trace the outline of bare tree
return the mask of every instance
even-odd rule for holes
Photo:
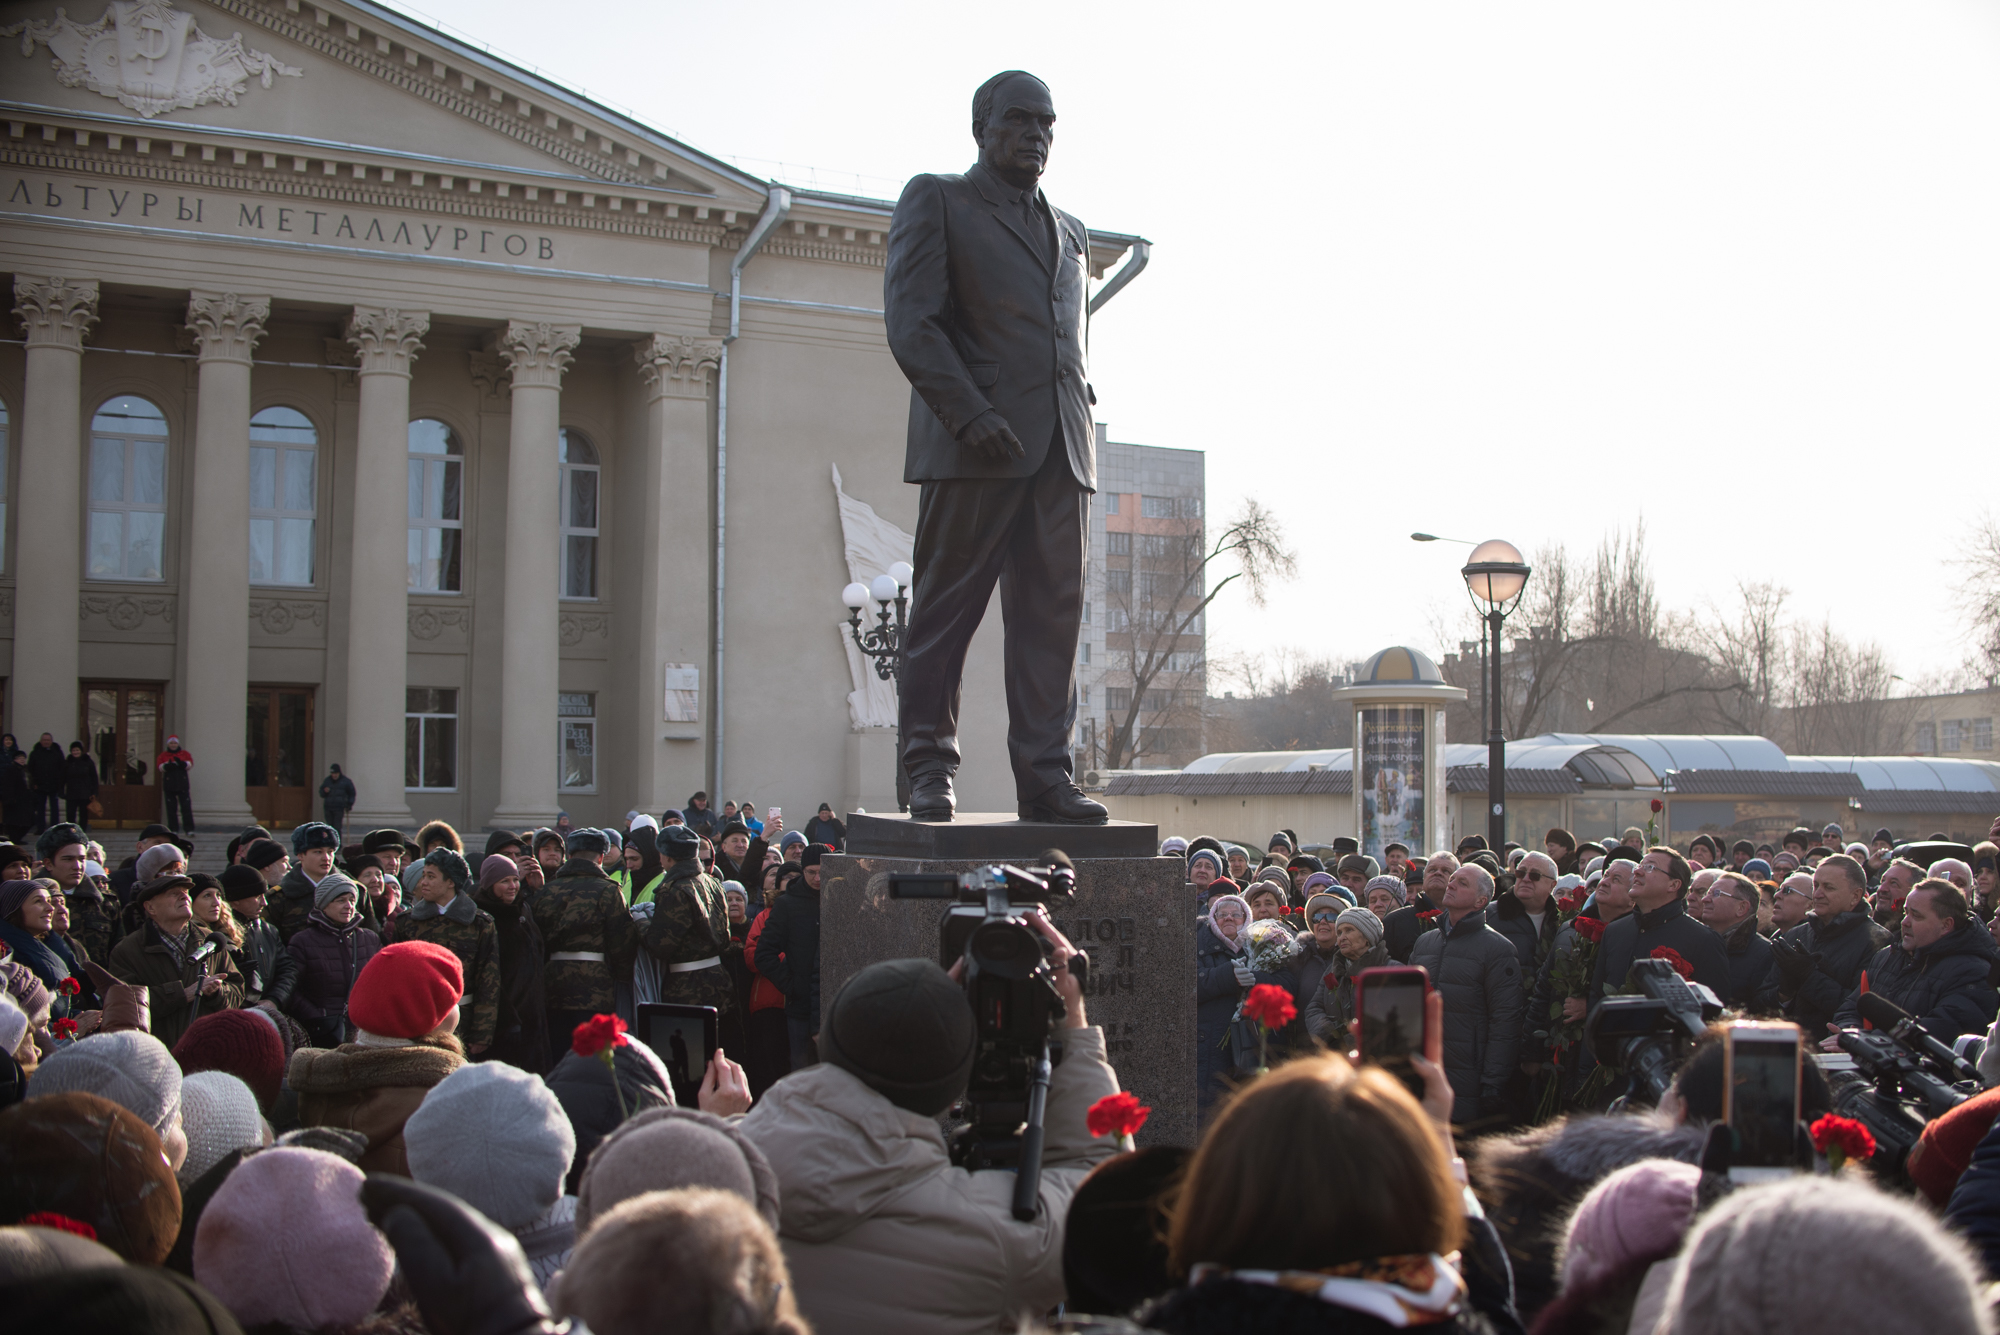
[[[1900,705],[1889,698],[1893,674],[1879,645],[1851,643],[1834,631],[1829,620],[1817,626],[1799,626],[1792,633],[1787,701],[1792,754],[1878,755],[1901,740]]]
[[[1136,551],[1123,579],[1107,586],[1107,612],[1114,628],[1107,633],[1107,654],[1123,650],[1130,685],[1105,688],[1128,691],[1121,707],[1107,714],[1115,722],[1102,742],[1105,768],[1126,768],[1142,751],[1145,734],[1140,725],[1142,711],[1152,719],[1151,726],[1172,732],[1200,726],[1205,692],[1188,688],[1206,680],[1199,626],[1210,604],[1226,587],[1239,583],[1254,605],[1262,607],[1273,583],[1293,577],[1297,566],[1276,519],[1254,499],[1247,499],[1238,515],[1207,545],[1198,526],[1184,534],[1141,534],[1140,539],[1163,538]],[[1211,569],[1229,571],[1210,584]]]
[[[1230,701],[1223,716],[1210,719],[1210,750],[1306,750],[1348,746],[1352,740],[1352,708],[1339,702],[1334,693],[1350,681],[1351,665],[1347,660],[1307,656],[1286,648],[1266,657],[1234,659],[1224,673],[1244,689],[1244,697]]]
[[[1958,608],[1966,616],[1973,643],[1973,652],[1988,684],[2000,675],[2000,518],[1990,513],[1981,517],[1959,554],[1947,562],[1960,573],[1955,591]]]
[[[1789,591],[1769,582],[1737,585],[1739,607],[1732,616],[1711,606],[1705,647],[1720,673],[1733,679],[1733,690],[1715,696],[1715,710],[1728,731],[1767,736],[1774,727],[1790,665],[1783,618]]]

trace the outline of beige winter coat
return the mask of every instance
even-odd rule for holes
[[[897,1108],[851,1075],[827,1063],[782,1079],[742,1121],[742,1130],[764,1151],[779,1179],[781,1240],[801,1308],[818,1331],[897,1335],[978,1335],[1014,1329],[1018,1313],[1042,1314],[1064,1300],[1061,1258],[1063,1226],[1071,1198],[1089,1169],[1116,1152],[1115,1139],[1092,1139],[1085,1124],[1088,1107],[1119,1088],[1106,1059],[1101,1029],[1064,1030],[1066,1055],[1052,1076],[1045,1116],[1046,1137],[1038,1216],[1027,1224],[1011,1216],[1012,1171],[969,1172],[951,1165],[938,1121]]]

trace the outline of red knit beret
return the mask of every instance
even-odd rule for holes
[[[262,1110],[268,1111],[279,1096],[286,1058],[283,1040],[272,1021],[239,1009],[219,1012],[194,1020],[172,1052],[184,1076],[210,1070],[237,1076],[252,1090]]]
[[[1957,1182],[1967,1168],[1974,1152],[2000,1114],[2000,1087],[1974,1096],[1928,1124],[1908,1160],[1907,1171],[1914,1184],[1939,1208],[1946,1205]]]
[[[463,993],[463,971],[458,957],[448,949],[426,941],[407,941],[384,947],[365,965],[352,987],[347,1015],[358,1028],[382,1037],[415,1039],[434,1031],[457,1004]]]

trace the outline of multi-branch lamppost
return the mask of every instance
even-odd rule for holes
[[[873,661],[878,679],[895,683],[898,699],[898,721],[894,761],[896,798],[899,811],[909,810],[909,786],[902,760],[902,735],[900,725],[900,682],[907,625],[908,594],[914,570],[908,562],[897,561],[869,584],[852,582],[843,590],[843,601],[850,608],[849,629],[858,649]],[[862,611],[872,598],[878,605],[875,626],[863,630]]]
[[[1490,639],[1489,659],[1491,678],[1488,692],[1491,702],[1488,721],[1489,775],[1488,845],[1497,853],[1505,844],[1505,742],[1502,724],[1502,633],[1504,618],[1518,605],[1531,571],[1516,547],[1496,538],[1477,545],[1461,572],[1476,609],[1487,623]]]

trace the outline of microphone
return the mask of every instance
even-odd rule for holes
[[[1889,1034],[1899,1042],[1924,1054],[1958,1079],[1979,1080],[1977,1068],[1932,1036],[1905,1010],[1878,993],[1870,992],[1858,997],[1857,1008],[1861,1018]]]

